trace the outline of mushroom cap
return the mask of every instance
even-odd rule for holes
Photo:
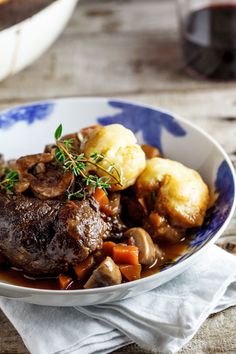
[[[111,257],[106,257],[104,261],[95,269],[90,277],[84,286],[85,289],[92,288],[115,285],[120,284],[122,280],[122,276],[118,266],[115,264]]]
[[[73,174],[68,170],[65,174],[63,170],[56,169],[49,165],[47,169],[44,164],[49,164],[54,158],[53,153],[43,153],[39,154],[30,155],[23,157],[19,158],[16,162],[20,177],[20,181],[17,187],[17,191],[21,193],[29,187],[30,187],[35,196],[40,199],[49,199],[58,197],[62,195],[69,187],[73,183],[74,179]],[[30,170],[36,165],[36,174],[31,173]]]
[[[150,236],[147,231],[146,232],[143,228],[137,227],[136,227],[128,229],[125,233],[125,237],[130,237],[132,240],[135,246],[137,246],[139,250],[139,262],[144,265],[149,265],[153,264],[156,258],[156,253],[155,249],[154,244],[151,237]]]

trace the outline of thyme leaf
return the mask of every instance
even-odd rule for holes
[[[106,189],[110,188],[109,180],[104,176],[103,177],[99,177],[95,175],[89,175],[83,180],[86,186],[91,186],[95,188],[100,188],[104,190],[106,193]]]
[[[61,138],[63,127],[62,129],[62,124],[60,124],[57,128],[54,134],[55,140],[59,140]]]
[[[97,152],[92,153],[89,157],[85,157],[84,153],[79,153],[73,149],[73,145],[74,139],[61,139],[63,128],[61,123],[56,130],[54,134],[56,142],[56,146],[55,155],[56,159],[62,166],[65,171],[70,171],[77,177],[81,177],[84,187],[90,187],[94,190],[97,188],[101,188],[105,191],[111,187],[111,181],[116,184],[122,185],[121,180],[121,171],[117,167],[101,154]],[[87,172],[87,167],[91,165],[104,172],[105,176],[99,177],[97,175],[91,174]],[[79,190],[73,193],[67,192],[68,199],[78,198],[82,198],[83,194],[83,188],[80,188]],[[100,164],[104,161],[107,161],[108,166],[107,168]]]
[[[83,199],[84,195],[84,194],[81,189],[73,193],[69,193],[71,192],[67,191],[67,196],[68,200],[81,199]]]
[[[0,180],[0,189],[4,190],[8,193],[11,194],[13,193],[15,184],[19,181],[19,175],[17,171],[12,169],[6,169],[5,172],[5,176],[1,182]]]

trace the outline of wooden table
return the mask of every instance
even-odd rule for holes
[[[171,0],[132,0],[126,1],[82,0],[63,34],[48,52],[28,69],[0,84],[0,108],[28,101],[51,97],[74,96],[80,95],[114,96],[157,105],[173,111],[196,123],[215,137],[227,151],[236,167],[236,83],[216,83],[195,80],[186,74],[181,55],[174,4]],[[236,308],[231,308],[208,319],[193,339],[180,353],[184,354],[197,353],[236,353]],[[26,354],[27,350],[12,326],[2,313],[0,313],[0,354]],[[222,242],[236,244],[236,218],[234,218],[223,237]],[[142,349],[132,345],[115,353],[145,353]]]

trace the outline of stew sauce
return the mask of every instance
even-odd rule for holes
[[[25,276],[23,272],[10,267],[8,268],[5,266],[0,267],[0,281],[8,283],[19,286],[31,288],[53,290],[60,290],[59,283],[57,278],[45,278],[35,279],[31,277]],[[157,264],[150,267],[144,268],[141,274],[141,278],[146,277],[157,273],[164,267],[181,255],[187,248],[191,238],[186,238],[175,244],[170,245],[170,244],[166,245],[162,244],[161,248],[164,252],[164,258],[162,264]],[[67,290],[83,289],[84,282],[80,281],[74,281],[72,285]]]

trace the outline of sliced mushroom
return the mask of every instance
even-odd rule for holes
[[[29,174],[29,169],[38,164],[39,163],[48,163],[52,161],[54,157],[54,155],[50,153],[44,153],[40,154],[37,154],[25,156],[18,159],[16,163],[17,165],[17,169],[19,172],[21,178],[30,181],[35,177],[30,173]]]
[[[17,191],[22,193],[29,187],[30,187],[35,196],[41,199],[55,198],[61,196],[69,187],[73,182],[73,174],[69,171],[65,172],[57,170],[51,167],[47,168],[46,164],[51,162],[54,157],[53,153],[44,153],[42,154],[38,154],[22,157],[16,162],[20,177],[20,181],[17,187]],[[35,166],[35,176],[31,171]]]
[[[106,257],[104,261],[95,269],[90,277],[84,286],[85,289],[93,288],[102,287],[120,284],[122,280],[122,276],[120,271],[119,268],[110,257]]]
[[[44,163],[41,162],[39,163],[35,166],[35,172],[38,174],[47,172],[46,171],[46,167]]]
[[[69,187],[73,181],[73,175],[69,170],[65,173],[62,172],[54,169],[49,169],[46,173],[38,175],[36,179],[35,177],[31,182],[30,185],[32,192],[33,190],[34,195],[41,199],[55,198],[61,196]]]
[[[133,244],[138,247],[139,251],[139,262],[144,265],[149,265],[153,264],[156,258],[156,253],[155,249],[154,244],[150,236],[143,228],[138,227],[136,228],[132,228],[127,230],[124,235],[129,238],[131,239]]]
[[[15,192],[18,193],[22,193],[27,190],[30,185],[30,182],[26,181],[22,180],[24,181],[18,182],[15,184]]]

